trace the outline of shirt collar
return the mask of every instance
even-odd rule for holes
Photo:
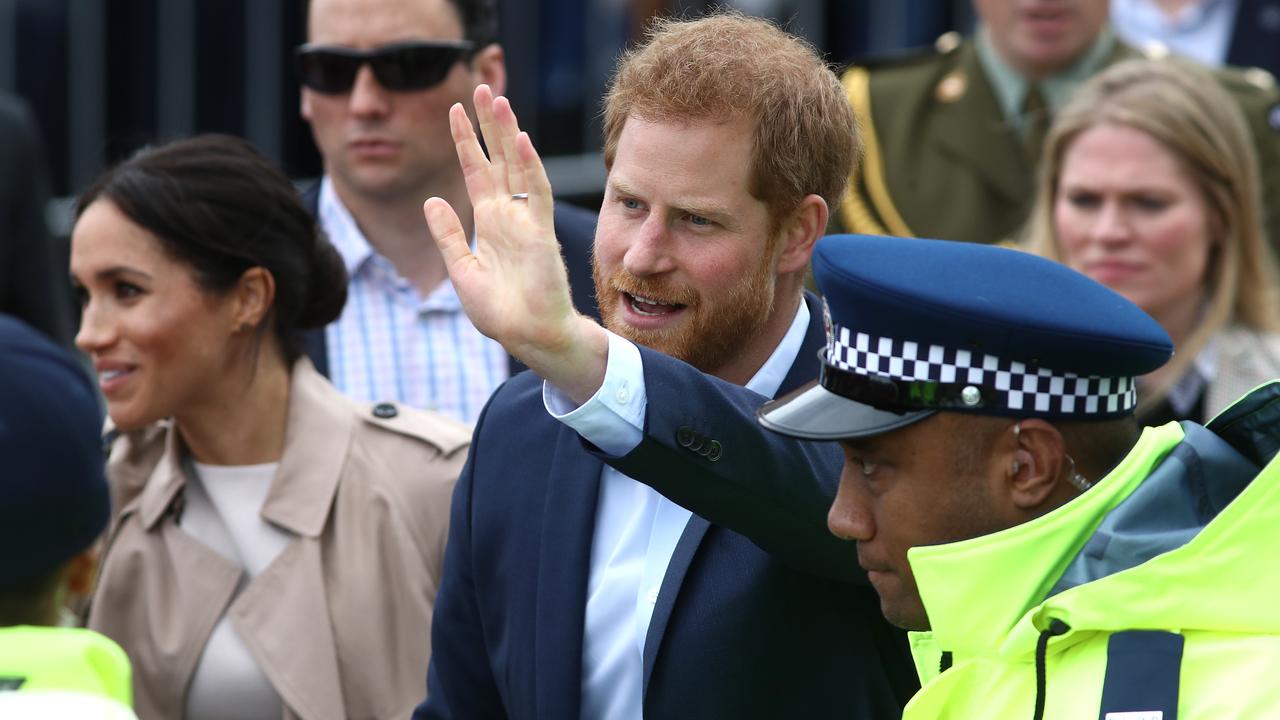
[[[1207,387],[1216,378],[1217,358],[1217,339],[1212,339],[1197,355],[1192,364],[1182,376],[1169,389],[1167,395],[1170,405],[1178,415],[1188,416]]]
[[[774,397],[796,359],[804,340],[810,319],[810,313],[806,303],[802,297],[790,328],[768,359],[746,385],[748,389],[770,398]]]
[[[325,175],[321,181],[317,213],[330,241],[342,257],[349,276],[353,278],[360,274],[369,277],[375,272],[371,266],[383,257],[372,246],[363,234],[353,216],[337,194],[329,176]],[[462,311],[461,302],[450,280],[446,278],[425,297],[421,299],[421,310],[426,311]],[[388,260],[383,259],[380,266],[385,270],[377,275],[385,282],[395,285],[400,278]],[[474,237],[471,244],[474,250]]]
[[[1001,57],[991,42],[989,30],[980,24],[976,36],[976,47],[979,59],[990,80],[1005,118],[1016,127],[1021,127],[1023,105],[1030,83]],[[1042,81],[1040,87],[1051,113],[1057,111],[1067,100],[1075,88],[1098,71],[1114,49],[1116,40],[1109,25],[1104,27],[1092,46],[1076,61],[1062,71]]]
[[[330,241],[342,257],[349,275],[355,275],[361,266],[376,254],[363,234],[354,218],[338,196],[328,175],[324,175],[321,181],[318,205],[318,213],[321,224],[325,229]]]

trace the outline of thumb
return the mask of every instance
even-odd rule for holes
[[[423,211],[429,230],[439,249],[451,274],[456,265],[472,257],[469,242],[458,216],[448,202],[438,197],[431,197],[424,203]]]

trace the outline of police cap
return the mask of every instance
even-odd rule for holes
[[[102,421],[96,392],[85,371],[70,354],[13,317],[0,315],[0,546],[6,550],[0,569],[0,592],[21,587],[50,575],[67,561],[90,546],[107,525],[110,507],[100,435]]]
[[[1160,325],[1135,305],[1113,291],[1056,262],[1013,249],[960,242],[857,235],[835,235],[819,240],[813,258],[814,277],[823,295],[827,337],[819,380],[760,408],[757,418],[764,426],[779,433],[807,439],[836,439],[874,436],[906,426],[939,411],[1066,420],[1105,420],[1130,414],[1136,405],[1135,377],[1156,370],[1172,356],[1172,342]]]

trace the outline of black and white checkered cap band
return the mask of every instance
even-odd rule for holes
[[[1126,414],[1136,406],[1137,398],[1134,377],[1081,376],[1073,373],[1059,373],[992,355],[871,335],[833,324],[829,326],[826,365],[835,370],[894,381],[935,385],[930,392],[904,392],[899,395],[905,398],[953,396],[958,402],[925,403],[905,400],[903,406],[930,407],[981,408],[1014,413],[1037,413],[1055,416],[1098,417]]]

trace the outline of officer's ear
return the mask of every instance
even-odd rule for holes
[[[1023,419],[1012,427],[1014,442],[1009,453],[1010,459],[1007,475],[1010,502],[1020,511],[1033,517],[1041,515],[1065,503],[1073,495],[1066,483],[1060,482],[1066,469],[1066,450],[1062,434],[1051,424],[1041,419]]]
[[[779,252],[777,266],[777,274],[788,274],[803,270],[807,267],[816,242],[825,233],[829,216],[829,209],[825,201],[815,193],[804,197],[796,208],[785,217],[780,225]]]

